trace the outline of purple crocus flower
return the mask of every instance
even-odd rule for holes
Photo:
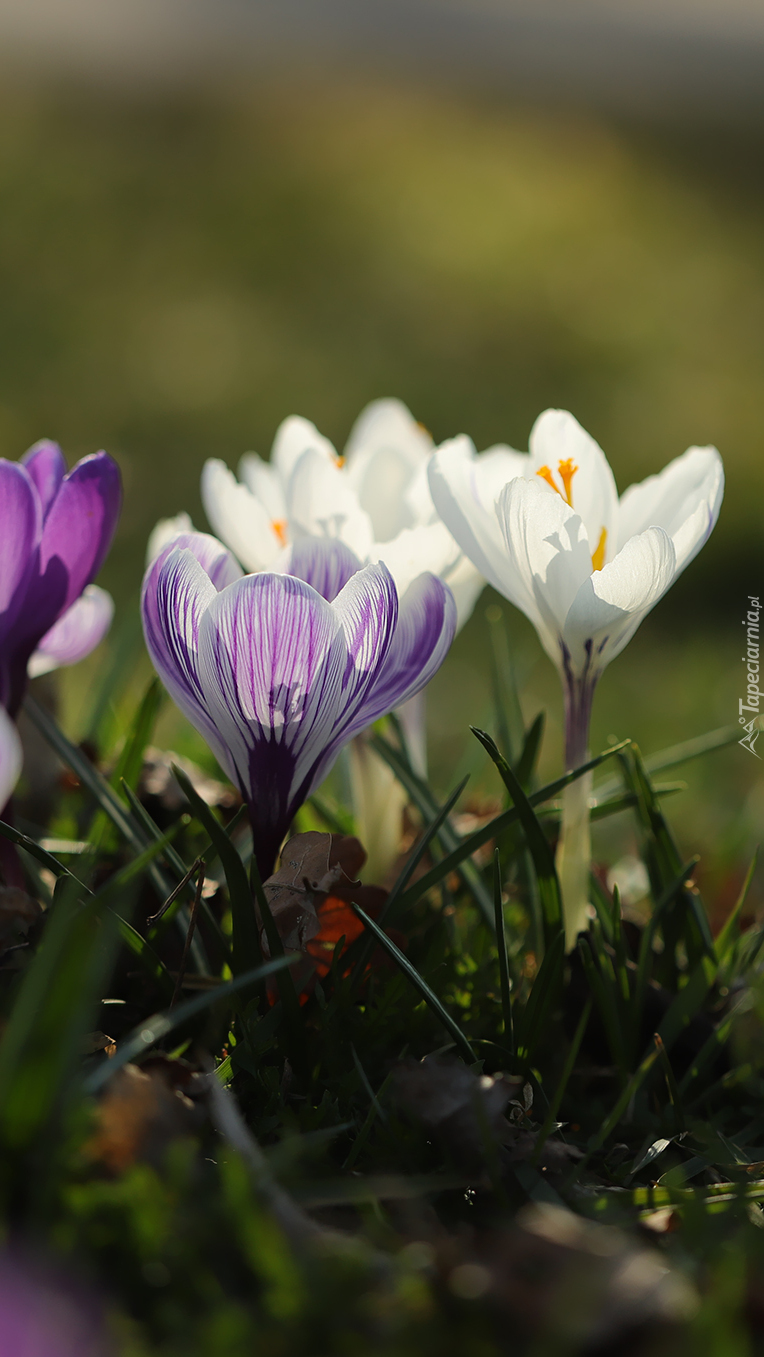
[[[60,447],[46,440],[32,447],[19,464],[0,458],[0,703],[15,717],[24,695],[30,658],[44,639],[50,664],[36,666],[37,671],[81,656],[101,638],[111,611],[101,598],[90,595],[84,604],[77,603],[100,569],[110,546],[121,506],[121,481],[117,465],[104,451],[81,459],[68,473]],[[54,625],[72,610],[67,623],[56,629]]]
[[[425,687],[444,659],[456,629],[456,607],[448,587],[433,574],[420,574],[400,601],[389,570],[382,563],[362,567],[350,549],[328,538],[297,541],[280,563],[288,573],[261,573],[244,576],[231,554],[212,536],[190,532],[175,539],[150,566],[144,579],[142,609],[145,638],[154,666],[177,704],[203,735],[250,807],[257,864],[263,876],[270,874],[282,840],[297,809],[328,772],[341,748],[351,737]]]

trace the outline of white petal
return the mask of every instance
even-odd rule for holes
[[[433,447],[432,438],[415,419],[404,403],[395,398],[382,398],[368,404],[354,424],[344,451],[350,468],[362,452],[373,453],[393,448],[404,454],[413,469],[428,457]]]
[[[262,504],[271,520],[282,521],[286,516],[286,504],[283,485],[275,468],[254,453],[247,453],[240,459],[238,471],[240,479]]]
[[[450,574],[456,567],[463,554],[443,523],[438,521],[429,525],[404,530],[392,541],[373,544],[372,558],[384,562],[392,574],[400,597],[411,583],[424,571],[428,571],[450,581]]]
[[[457,633],[472,614],[477,601],[485,586],[486,581],[469,559],[462,553],[453,569],[446,571],[442,577],[452,591],[457,611]]]
[[[571,459],[577,468],[572,480],[572,505],[584,522],[590,545],[590,556],[597,548],[602,530],[606,529],[606,560],[615,556],[618,495],[612,470],[601,448],[568,411],[551,409],[544,412],[536,421],[530,434],[531,473],[535,475],[541,466],[548,466],[562,488],[558,472],[558,462]],[[551,495],[555,493],[549,486],[545,491]]]
[[[480,573],[500,592],[511,598],[513,594],[507,593],[507,561],[503,538],[495,510],[495,502],[502,488],[519,474],[517,467],[527,465],[527,459],[504,450],[478,457],[470,440],[462,435],[440,446],[431,457],[428,469],[430,489],[436,510],[458,545]]]
[[[363,561],[367,556],[374,540],[370,518],[362,509],[345,473],[336,464],[311,448],[302,455],[292,471],[287,490],[287,507],[290,532],[295,536],[321,536],[339,538]]]
[[[591,575],[592,569],[588,538],[582,520],[558,494],[548,493],[541,481],[518,478],[506,486],[499,498],[497,513],[502,529],[505,549],[504,581],[501,592],[526,614],[536,627],[547,652],[558,666],[560,662],[559,639],[571,604],[583,582]]]
[[[232,550],[248,571],[257,571],[267,568],[283,545],[273,527],[271,519],[265,508],[246,486],[239,484],[233,474],[222,461],[211,459],[206,462],[202,472],[201,495],[205,511],[215,534]]]
[[[22,747],[16,727],[4,708],[0,707],[0,813],[4,808],[19,778],[23,759]]]
[[[580,588],[571,606],[565,622],[564,637],[576,673],[588,666],[598,673],[622,650],[646,614],[665,593],[675,576],[676,557],[671,539],[662,528],[652,527],[628,541],[613,561],[599,571],[593,572]]]
[[[408,493],[414,480],[425,468],[427,459],[432,449],[432,439],[416,422],[403,403],[394,399],[376,400],[364,410],[354,426],[346,447],[347,474],[358,496],[360,505],[370,516],[376,541],[383,542],[393,539],[402,529],[414,526],[418,519],[408,501]],[[429,503],[427,517],[432,518],[432,507]]]
[[[147,545],[146,558],[146,565],[150,564],[171,541],[181,534],[194,531],[192,522],[189,514],[183,511],[174,516],[159,520],[150,534]]]
[[[694,557],[707,539],[717,520],[724,491],[724,475],[721,457],[716,449],[693,447],[667,465],[662,472],[628,488],[621,499],[619,507],[619,541],[623,541],[653,525],[662,527],[673,540],[676,554],[676,573],[682,570]]]
[[[286,487],[296,464],[305,452],[312,449],[329,462],[336,463],[337,455],[334,447],[329,440],[319,433],[314,424],[300,416],[290,416],[282,422],[277,431],[271,454],[271,463],[282,485]]]
[[[114,604],[110,595],[97,585],[88,585],[80,597],[58,620],[40,641],[37,649],[30,658],[27,668],[29,678],[34,678],[63,666],[74,664],[91,653],[105,636],[112,622],[114,611]]]

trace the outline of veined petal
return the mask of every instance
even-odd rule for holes
[[[573,670],[580,673],[585,667],[598,673],[622,650],[646,614],[665,593],[675,576],[676,557],[671,539],[662,528],[652,527],[629,540],[616,557],[600,571],[593,572],[578,591],[566,617],[563,636],[572,661]]]
[[[27,589],[36,560],[36,552],[40,539],[42,520],[39,496],[26,469],[16,463],[0,459],[0,636],[5,642],[24,602]]]
[[[0,707],[0,812],[5,807],[19,778],[23,759],[21,742],[15,725],[8,715],[4,708]]]
[[[36,487],[40,500],[42,512],[44,518],[60,487],[67,470],[66,461],[58,444],[48,439],[38,441],[27,452],[21,460]]]
[[[272,521],[280,522],[286,519],[286,504],[283,485],[279,475],[275,468],[254,453],[246,453],[240,460],[238,469],[240,478],[252,493],[261,503]]]
[[[559,639],[570,607],[581,585],[593,573],[588,538],[582,520],[559,495],[549,493],[542,483],[519,478],[507,484],[498,499],[497,516],[503,532],[505,555],[504,581],[501,592],[526,614],[536,627],[545,649],[556,664],[560,662]]]
[[[618,538],[620,543],[654,525],[663,528],[673,540],[676,555],[676,571],[677,575],[693,559],[709,536],[718,518],[724,491],[724,475],[722,459],[714,447],[692,447],[665,467],[662,472],[628,488],[621,499],[619,507]]]
[[[43,637],[28,663],[27,671],[30,678],[38,677],[59,667],[73,664],[90,654],[106,635],[113,619],[114,603],[109,593],[95,585],[88,585],[78,600],[66,611]]]
[[[350,731],[354,733],[408,700],[425,687],[443,662],[453,639],[456,628],[456,606],[450,590],[438,577],[424,572],[410,585],[401,601],[393,640],[361,709],[353,720]]]
[[[596,550],[603,527],[607,533],[605,547],[608,561],[616,552],[616,529],[618,497],[612,470],[601,448],[568,411],[551,409],[543,412],[536,421],[530,435],[530,473],[535,475],[542,466],[547,466],[562,487],[558,469],[560,462],[570,461],[576,469],[571,481],[571,505],[582,519],[588,535],[591,555]],[[556,493],[539,478],[545,494]]]
[[[202,687],[219,736],[229,752],[229,766],[263,831],[279,828],[283,835],[293,808],[305,797],[314,768],[330,739],[342,697],[342,674],[348,660],[341,625],[332,605],[323,600],[310,586],[292,576],[264,573],[240,580],[211,601],[202,623],[199,654]]]
[[[500,592],[508,596],[506,551],[495,509],[496,499],[505,485],[521,474],[518,466],[527,466],[527,458],[504,449],[478,457],[470,440],[463,435],[440,446],[432,455],[428,469],[430,489],[435,507],[441,519],[461,549],[484,577]]]
[[[312,450],[329,463],[336,464],[337,460],[336,450],[329,440],[323,436],[311,422],[299,416],[290,416],[282,422],[277,431],[271,454],[271,463],[282,485],[286,487],[297,463],[306,451]]]
[[[306,537],[298,539],[286,549],[276,563],[283,572],[301,579],[312,586],[329,603],[334,600],[349,580],[361,567],[361,561],[342,541],[329,538]]]
[[[42,576],[57,574],[58,562],[64,567],[66,574],[66,589],[54,616],[71,605],[98,573],[111,544],[121,508],[122,498],[121,478],[118,466],[104,451],[82,458],[62,481],[45,517],[40,546],[40,571]],[[41,620],[44,609],[43,596],[50,598],[50,590],[46,590],[42,579],[39,599]],[[44,629],[48,629],[55,617],[51,617]]]
[[[296,538],[304,536],[339,538],[362,559],[366,558],[373,542],[373,533],[370,518],[361,508],[356,495],[346,476],[337,465],[312,447],[304,453],[293,467],[287,490],[287,511],[291,534]]]
[[[180,535],[194,532],[193,524],[189,515],[184,510],[177,515],[159,520],[149,536],[146,553],[146,566],[150,565],[163,550]]]
[[[215,537],[210,534],[192,531],[182,532],[172,538],[150,565],[145,578],[144,587],[151,576],[155,578],[171,551],[175,549],[186,549],[191,551],[218,592],[229,584],[242,577],[243,572],[234,555]]]
[[[217,596],[217,589],[192,549],[183,546],[184,538],[179,538],[177,543],[172,543],[148,570],[144,579],[141,606],[144,635],[151,660],[162,681],[179,707],[210,744],[224,768],[230,773],[231,766],[209,713],[199,674],[198,648],[200,623],[208,607]],[[194,533],[195,540],[203,535]]]
[[[201,496],[206,515],[215,533],[235,554],[247,570],[258,571],[268,567],[284,544],[263,504],[254,496],[247,486],[240,484],[226,465],[218,459],[209,459],[203,468],[201,482]]]

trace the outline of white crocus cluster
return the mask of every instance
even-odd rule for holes
[[[301,537],[339,538],[364,563],[383,561],[393,576],[400,596],[417,576],[427,570],[443,578],[454,592],[460,624],[468,618],[484,582],[437,515],[429,490],[427,470],[435,445],[401,401],[386,398],[369,404],[356,422],[342,454],[307,420],[294,416],[285,420],[277,431],[269,463],[254,453],[247,453],[239,463],[239,480],[220,459],[208,460],[202,474],[201,498],[212,529],[250,572],[278,568],[285,547]]]

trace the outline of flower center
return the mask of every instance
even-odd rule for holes
[[[561,460],[558,464],[558,473],[564,487],[562,491],[555,482],[553,474],[548,466],[543,466],[535,473],[543,478],[549,486],[564,498],[571,508],[573,507],[572,492],[572,480],[578,469],[572,458]]]
[[[287,544],[287,525],[286,520],[272,520],[272,528],[279,541],[280,545],[284,548]]]
[[[344,467],[346,459],[344,455],[338,453],[335,457],[335,463],[338,469],[342,469]]]
[[[537,474],[573,508],[572,487],[572,480],[578,469],[572,458],[561,460],[558,464],[558,473],[563,485],[562,491],[556,483],[551,469],[545,465],[538,469]],[[601,530],[597,546],[592,556],[592,565],[593,571],[600,571],[604,564],[607,536],[607,530],[604,526]]]

